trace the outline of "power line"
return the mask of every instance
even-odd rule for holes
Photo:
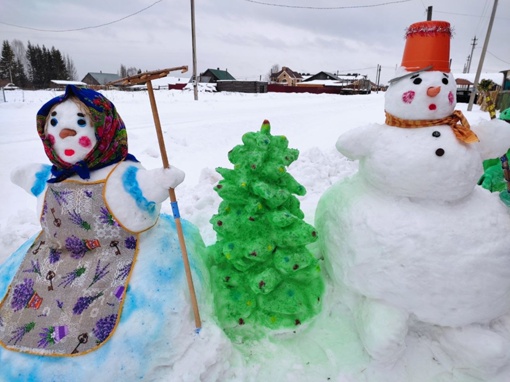
[[[435,13],[438,13],[447,14],[460,16],[473,17],[480,18],[480,15],[469,14],[452,12],[439,11],[435,10]],[[495,17],[495,19],[502,20],[510,20],[510,19],[505,17],[501,17],[497,16],[499,17]],[[248,0],[244,0],[246,1]]]
[[[78,28],[72,29],[59,30],[41,29],[23,26],[7,23],[0,20],[0,24],[25,29],[36,31],[45,32],[68,32],[99,28],[102,27],[117,23],[131,17],[141,13],[150,8],[163,1],[164,0],[158,0],[150,5],[138,11],[113,21],[97,25]]]
[[[489,10],[488,5],[489,0],[486,0],[485,3],[482,13],[479,18],[477,26],[475,30],[475,34],[479,34],[481,26],[483,21],[486,16],[486,12]]]
[[[401,0],[369,5],[354,5],[350,6],[328,7],[301,6],[292,5],[280,4],[269,3],[255,0],[244,0],[244,1],[253,3],[261,5],[286,8],[302,9],[317,10],[335,10],[344,9],[367,8],[376,7],[400,3],[404,3],[412,0]]]
[[[504,63],[509,64],[510,66],[510,62],[504,60],[498,57],[489,51],[487,49],[487,53],[488,53],[495,58],[503,62]]]

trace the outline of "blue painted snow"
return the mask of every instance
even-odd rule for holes
[[[162,360],[170,361],[178,350],[174,342],[177,336],[182,335],[182,320],[193,321],[190,315],[181,315],[182,311],[189,311],[189,302],[180,246],[178,240],[174,219],[168,215],[162,213],[157,225],[150,230],[140,235],[138,257],[125,298],[123,311],[120,322],[113,336],[98,349],[90,353],[74,357],[53,357],[14,352],[0,347],[0,382],[24,381],[35,382],[72,381],[110,381],[123,378],[124,381],[144,380],[147,371],[154,370]],[[204,246],[198,229],[187,221],[181,220],[195,285],[198,294],[202,283],[203,267],[200,259]],[[36,238],[35,236],[25,243],[0,266],[0,298],[4,298],[9,285],[25,254]]]

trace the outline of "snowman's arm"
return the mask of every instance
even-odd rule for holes
[[[148,229],[157,222],[162,202],[169,197],[169,187],[174,188],[182,182],[184,178],[184,173],[180,170],[174,167],[166,169],[145,170],[141,164],[133,162],[121,162],[110,175],[106,182],[105,195],[105,199],[111,211],[117,220],[126,228],[134,232],[139,232]]]
[[[185,176],[184,172],[177,168],[173,167],[166,169],[162,168],[149,170],[132,166],[127,169],[123,177],[124,183],[124,187],[131,192],[133,197],[138,197],[140,196],[150,201],[157,203],[161,203],[169,197],[168,189],[177,187],[183,181]],[[139,191],[141,191],[141,195],[139,195]]]
[[[480,141],[476,144],[483,160],[503,156],[510,147],[510,125],[504,121],[499,119],[494,119],[492,120],[484,120],[471,126],[472,130],[476,133]]]
[[[15,168],[11,173],[11,181],[29,193],[37,197],[43,193],[47,185],[47,181],[51,175],[51,165],[33,163],[31,164],[25,165]]]

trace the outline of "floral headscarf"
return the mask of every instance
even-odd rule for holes
[[[47,182],[53,183],[58,182],[76,174],[83,179],[90,179],[90,171],[99,169],[126,159],[136,161],[135,157],[128,153],[127,132],[124,124],[117,112],[113,103],[101,94],[91,89],[77,87],[73,85],[68,85],[64,94],[54,98],[41,107],[37,114],[37,129],[45,150],[46,154],[53,165],[51,170],[54,177]],[[81,161],[74,164],[68,163],[59,158],[52,146],[48,137],[45,132],[46,121],[51,109],[56,105],[65,101],[71,96],[75,96],[89,111],[97,142],[89,154]]]

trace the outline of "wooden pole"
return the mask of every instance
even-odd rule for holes
[[[183,261],[193,310],[196,328],[201,329],[201,322],[196,295],[192,278],[192,276],[182,228],[178,206],[174,188],[169,188],[169,195],[172,207],[173,215],[175,222],[182,254]],[[158,112],[151,80],[146,82],[152,111],[157,134],[160,151],[164,168],[168,168],[170,167],[167,155]]]
[[[107,85],[116,84],[130,85],[145,82],[147,86],[151,107],[158,140],[159,147],[164,168],[170,168],[163,135],[151,80],[153,79],[166,77],[170,71],[179,70],[183,72],[187,71],[187,66],[166,69],[142,73],[112,82]],[[201,327],[201,322],[198,305],[191,272],[181,221],[174,188],[170,188],[169,193],[172,209],[179,241],[181,249],[182,257],[194,315],[196,329],[199,330]]]

